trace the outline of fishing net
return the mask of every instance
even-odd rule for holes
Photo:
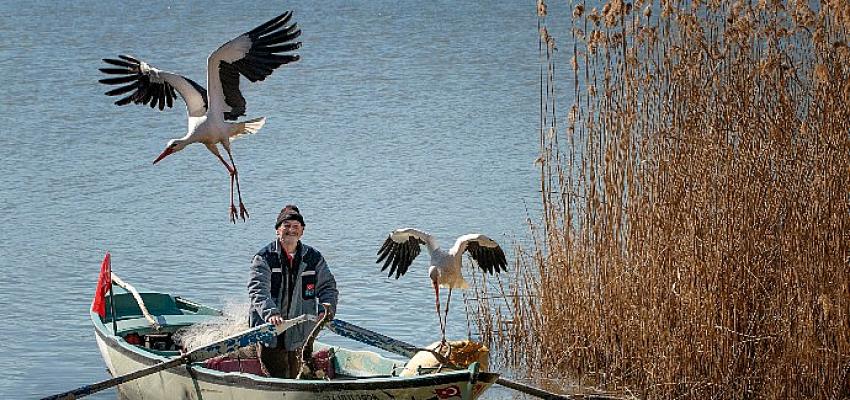
[[[178,330],[172,337],[175,343],[185,350],[190,351],[236,334],[244,332],[248,328],[248,303],[244,303],[233,300],[228,300],[222,310],[222,315]],[[231,355],[243,358],[256,357],[256,350],[254,346],[248,346]]]

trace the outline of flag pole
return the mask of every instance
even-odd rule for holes
[[[112,322],[113,331],[113,335],[117,335],[117,322],[115,310],[114,299],[114,293],[111,268],[111,257],[110,255],[109,264],[109,269],[110,283],[109,287],[110,305],[110,311]],[[109,254],[108,250],[106,254]]]
[[[109,292],[110,300],[110,311],[112,322],[113,330],[113,334],[117,335],[117,322],[115,310],[113,290],[113,285],[111,281],[110,282],[110,288]]]

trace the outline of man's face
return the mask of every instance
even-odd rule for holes
[[[286,220],[277,229],[277,236],[284,245],[292,245],[297,244],[304,232],[304,227],[298,221],[292,220]]]

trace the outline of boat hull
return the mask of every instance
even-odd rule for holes
[[[464,370],[406,378],[391,377],[325,381],[311,381],[271,378],[239,372],[222,372],[204,368],[200,363],[180,366],[156,373],[119,385],[118,390],[126,400],[181,399],[215,400],[252,399],[260,400],[273,399],[381,400],[388,399],[422,400],[441,399],[476,399],[494,383],[499,374],[473,372]],[[98,327],[96,322],[95,332],[98,348],[112,376],[122,375],[163,362],[169,359],[139,349],[126,343]]]

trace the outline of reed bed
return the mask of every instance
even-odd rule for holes
[[[850,4],[846,1],[611,0],[607,2],[563,1],[550,6],[537,3],[540,28],[540,188],[543,216],[530,218],[532,245],[518,248],[511,279],[478,286],[476,324],[503,363],[521,375],[571,378],[576,385],[616,391],[648,399],[691,398],[742,399],[808,398],[827,399],[850,398],[850,105]],[[558,37],[548,29],[553,19],[570,20],[568,32]]]

